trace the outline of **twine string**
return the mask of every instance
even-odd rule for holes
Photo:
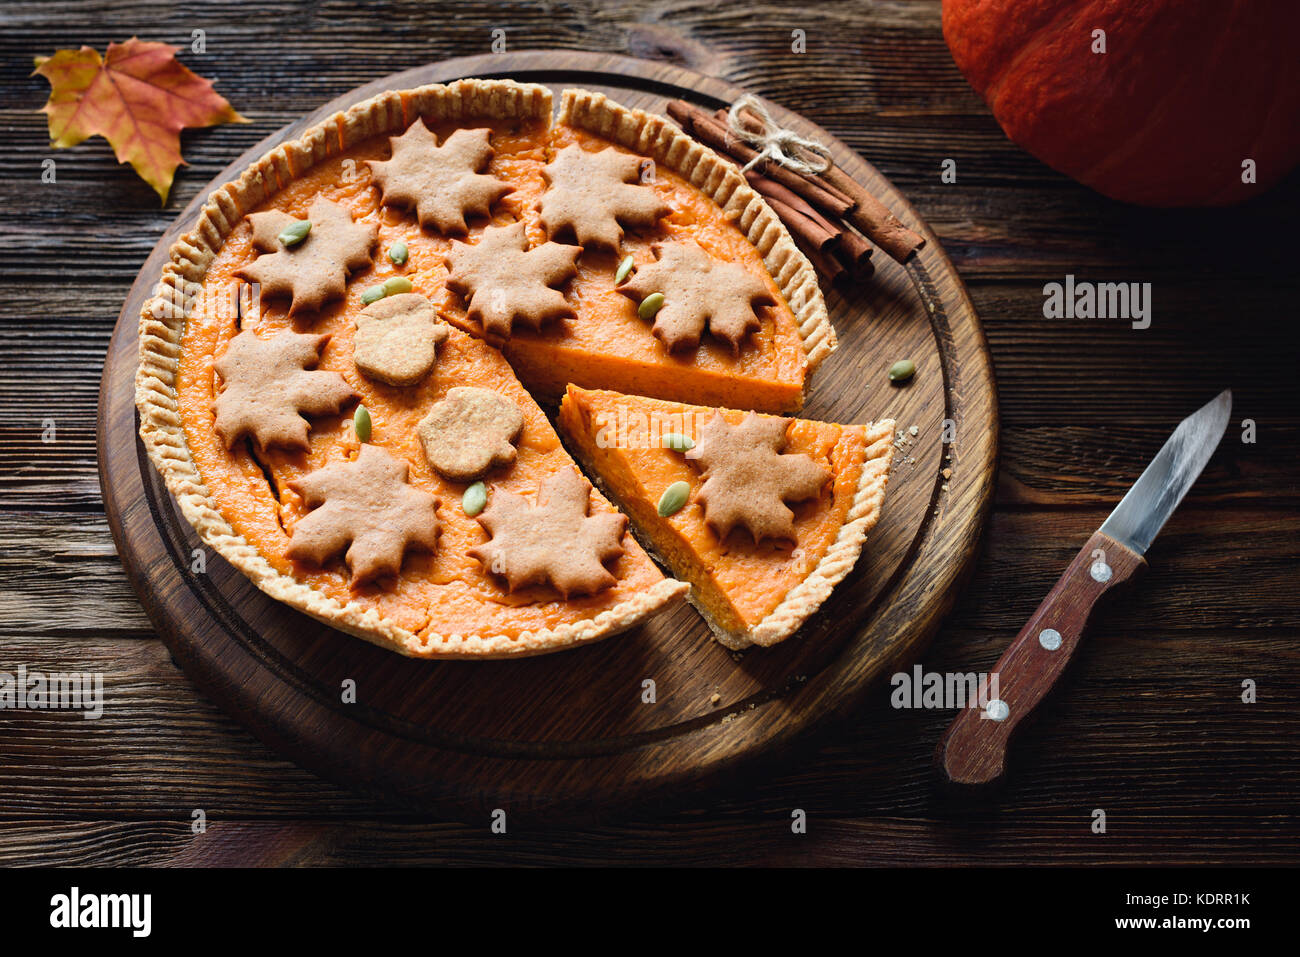
[[[833,165],[829,149],[819,142],[802,136],[792,130],[781,127],[756,95],[747,93],[732,103],[728,113],[728,130],[730,134],[754,148],[759,154],[741,168],[745,172],[768,159],[801,175],[815,175],[826,171]],[[747,109],[760,121],[757,129],[749,129],[740,114]]]

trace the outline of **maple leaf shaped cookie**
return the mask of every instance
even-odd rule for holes
[[[623,235],[623,226],[652,226],[671,210],[651,187],[639,184],[641,158],[610,148],[591,153],[574,143],[559,151],[542,172],[549,186],[540,203],[541,222],[551,238],[571,233],[581,247],[619,249]]]
[[[431,227],[444,234],[463,234],[467,231],[466,214],[488,215],[492,204],[514,189],[511,185],[481,172],[493,155],[489,129],[458,129],[438,146],[434,135],[418,117],[400,137],[390,137],[391,157],[388,161],[367,161],[374,181],[380,188],[384,204],[414,209],[421,227]]]
[[[342,552],[349,567],[352,589],[387,574],[398,574],[407,549],[418,548],[432,552],[436,549],[439,526],[436,511],[440,500],[432,494],[408,484],[408,465],[382,448],[363,444],[356,460],[328,465],[288,483],[289,487],[300,494],[311,511],[294,524],[287,553],[289,559],[321,565]]]
[[[702,467],[704,482],[696,498],[703,507],[706,521],[722,539],[736,526],[747,528],[756,543],[765,538],[796,539],[792,512],[785,503],[817,497],[832,473],[807,455],[783,453],[789,419],[748,414],[739,425],[732,426],[720,413],[714,416],[701,431],[698,443],[688,456]]]
[[[354,223],[350,214],[344,207],[325,199],[315,199],[306,215],[312,226],[305,239],[287,247],[277,238],[285,228],[298,220],[293,216],[277,210],[251,214],[248,218],[253,226],[253,244],[264,253],[251,263],[237,270],[238,275],[260,285],[262,294],[268,296],[287,295],[291,297],[290,314],[319,309],[325,302],[345,295],[348,273],[369,264],[378,229],[377,224]]]
[[[490,505],[477,519],[492,537],[490,541],[469,550],[469,555],[480,561],[487,570],[505,577],[511,591],[529,584],[551,584],[564,596],[593,594],[617,582],[602,562],[623,554],[622,540],[627,520],[622,514],[606,512],[589,515],[591,484],[573,468],[565,468],[541,482],[535,506],[519,495],[502,489],[494,489]]]
[[[749,331],[762,327],[754,308],[758,305],[773,305],[776,301],[763,281],[737,264],[716,259],[695,243],[670,243],[651,246],[657,261],[637,268],[633,276],[617,287],[618,291],[638,302],[655,293],[663,294],[663,304],[655,316],[652,332],[669,350],[697,347],[705,329],[731,346],[733,353],[738,354],[742,341]]]
[[[509,337],[515,320],[537,330],[547,320],[577,315],[562,292],[552,287],[577,275],[576,260],[581,251],[578,247],[549,242],[529,250],[523,221],[507,226],[486,228],[478,243],[471,245],[453,241],[447,260],[449,272],[447,286],[466,300],[468,319],[482,323],[485,332]]]
[[[273,446],[296,450],[308,450],[308,424],[303,415],[336,414],[356,394],[338,372],[313,369],[329,336],[295,333],[287,330],[269,339],[260,338],[250,329],[237,334],[213,366],[225,385],[214,404],[216,433],[229,449],[242,437],[250,434],[261,451]]]

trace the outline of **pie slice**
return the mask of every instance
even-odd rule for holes
[[[691,599],[724,645],[735,650],[752,645],[769,646],[790,637],[817,610],[856,563],[866,537],[879,518],[893,453],[894,422],[888,419],[865,426],[776,417],[569,386],[561,405],[558,424],[571,449],[602,489],[629,515],[638,539],[678,577],[692,583]]]

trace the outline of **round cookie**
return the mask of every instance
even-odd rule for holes
[[[353,356],[357,368],[368,377],[395,386],[410,386],[419,383],[435,367],[437,346],[447,338],[448,330],[430,301],[418,293],[405,293],[381,299],[362,310],[355,320],[356,332],[353,341]]]

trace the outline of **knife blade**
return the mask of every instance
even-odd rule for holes
[[[964,789],[982,789],[998,784],[1005,775],[1008,750],[1016,732],[1025,727],[1072,658],[1099,600],[1130,580],[1146,566],[1143,555],[1196,480],[1222,439],[1231,415],[1231,391],[1225,390],[1179,425],[1127,493],[1079,553],[980,686],[976,707],[964,708],[943,736],[936,753],[937,768],[946,783]]]
[[[1197,478],[1219,443],[1227,427],[1232,407],[1231,390],[1225,390],[1196,412],[1183,420],[1139,478],[1101,526],[1100,530],[1140,554],[1144,553]]]

